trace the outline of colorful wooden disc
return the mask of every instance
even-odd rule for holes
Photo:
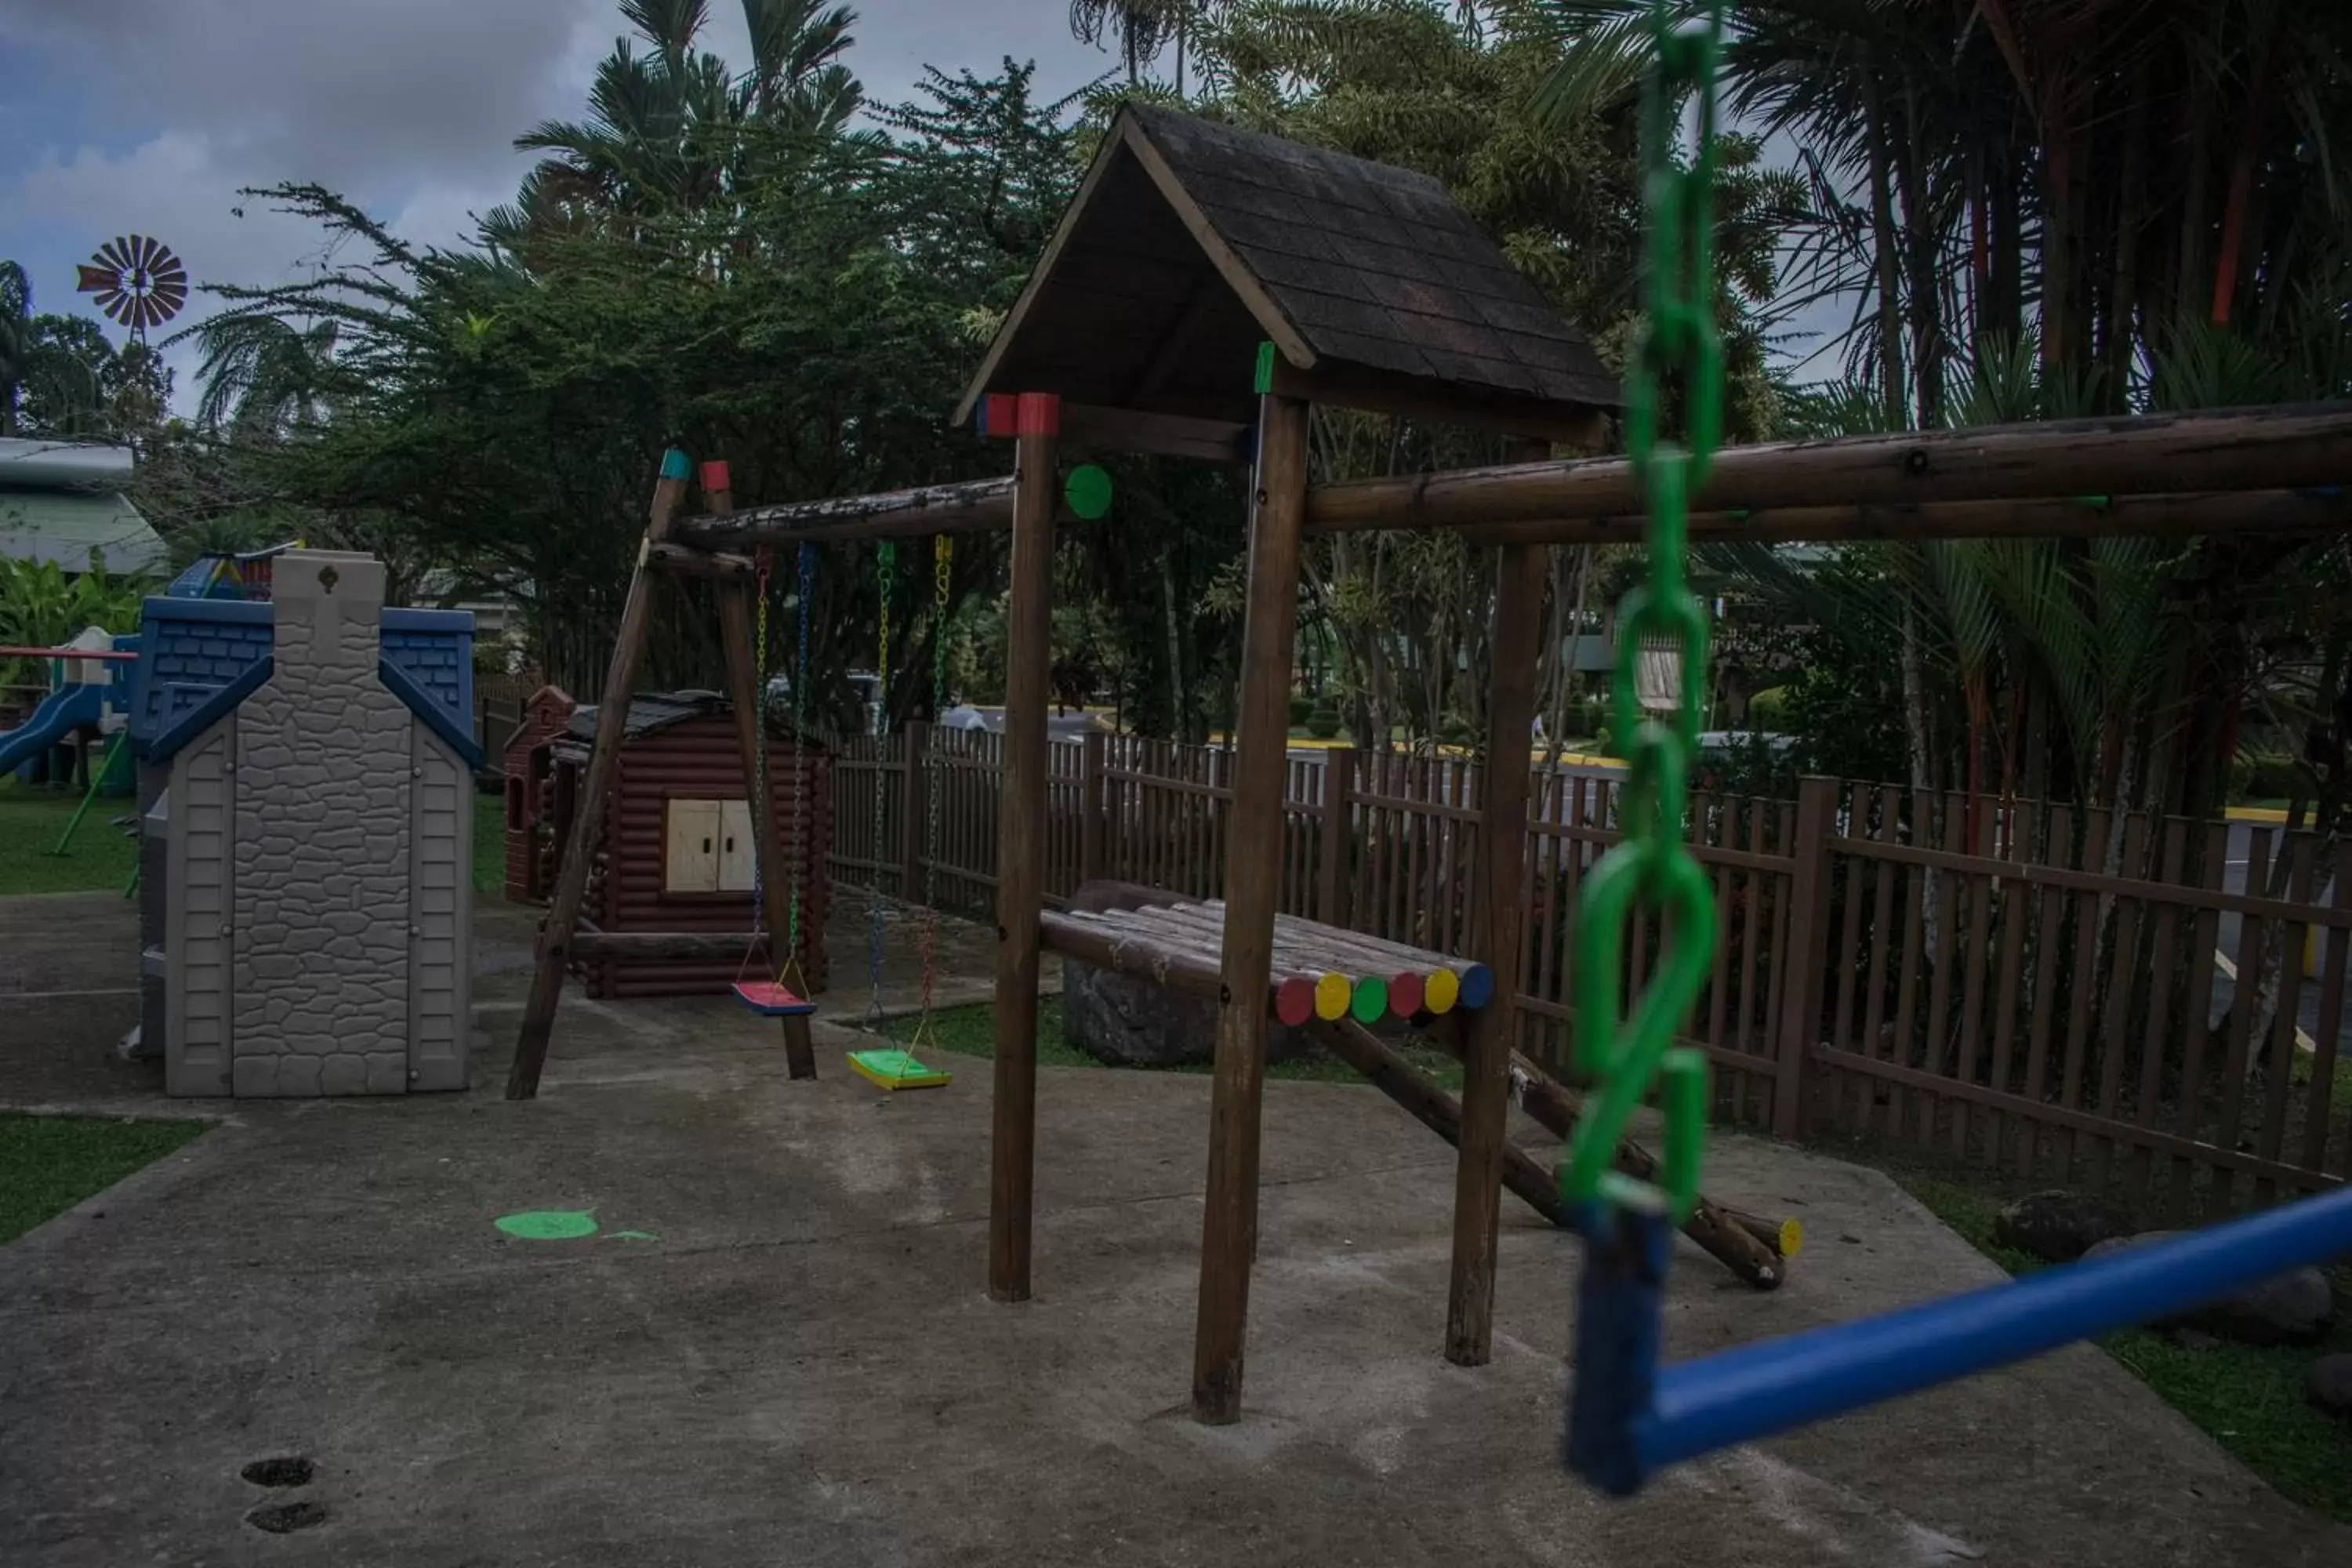
[[[1364,976],[1356,980],[1350,1010],[1358,1021],[1370,1025],[1385,1016],[1389,1009],[1389,989],[1387,982],[1380,976]]]
[[[1481,1009],[1492,1000],[1494,990],[1493,973],[1486,964],[1474,963],[1465,966],[1460,976],[1458,998],[1460,1005],[1471,1010]]]
[[[1335,1021],[1348,1015],[1352,998],[1353,987],[1348,976],[1334,973],[1324,973],[1315,984],[1315,1012],[1317,1016],[1327,1021]]]
[[[1389,983],[1389,998],[1391,1008],[1400,1016],[1409,1017],[1420,1012],[1424,1005],[1424,982],[1422,975],[1407,971],[1391,976]]]
[[[1423,1006],[1433,1015],[1443,1015],[1451,1011],[1457,1002],[1459,994],[1459,978],[1453,969],[1441,968],[1429,974],[1423,982]]]
[[[1297,1026],[1306,1024],[1316,1015],[1317,983],[1306,976],[1294,974],[1281,981],[1276,990],[1276,1016],[1286,1026]]]

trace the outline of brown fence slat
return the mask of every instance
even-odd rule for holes
[[[2095,1038],[2101,1063],[2094,1111],[2105,1119],[2116,1119],[2134,999],[2144,987],[2137,952],[2144,900],[2118,896],[2113,902],[2110,977],[2105,1012]],[[2143,868],[2149,825],[2148,813],[2131,813],[2126,827],[2122,866],[2128,875]],[[2094,1190],[2105,1189],[2111,1178],[2116,1143],[2105,1139],[2092,1147],[2089,1183]]]
[[[2279,977],[2276,988],[2275,1020],[2266,1063],[2262,1127],[2254,1152],[2265,1160],[2275,1162],[2281,1156],[2285,1129],[2288,1093],[2299,1051],[2297,1042],[2305,939],[2310,926],[2282,921],[2278,930]],[[2310,901],[2316,841],[2306,834],[2294,834],[2286,893],[2289,902],[2303,906]],[[2275,1184],[2264,1176],[2256,1180],[2253,1197],[2258,1206],[2276,1201]],[[2242,984],[2251,985],[2259,994],[2260,978],[2242,975]]]
[[[2180,982],[2177,965],[2180,912],[2179,904],[2168,899],[2154,900],[2150,962],[2134,1111],[2135,1123],[2144,1130],[2155,1127],[2160,1100],[2173,995]],[[2176,817],[2165,823],[2158,874],[2167,887],[2177,887],[2184,875],[2188,823]],[[2137,1206],[2151,1194],[2152,1152],[2142,1142],[2133,1148],[2123,1176],[2126,1199]]]
[[[2320,968],[2321,1000],[2300,1163],[2315,1172],[2328,1169],[2328,1138],[2347,980],[2347,954],[2352,954],[2352,938],[2341,930],[2330,928],[2326,934]],[[2351,879],[2340,863],[2330,881],[2329,908],[2345,909]],[[2347,1096],[2345,1149],[2334,1169],[2352,1173],[2352,1096]]]
[[[2259,983],[2259,960],[2266,922],[2253,917],[2242,917],[2221,1086],[2219,1119],[2212,1134],[2214,1142],[2235,1146],[2242,1133],[2245,1082],[2253,1013],[2252,994]],[[2273,835],[2268,826],[2250,828],[2244,886],[2249,891],[2266,887]],[[2227,1168],[2216,1170],[2211,1189],[2212,1210],[2216,1216],[2228,1214],[2233,1208],[2232,1173]]]
[[[2025,935],[2032,910],[2026,885],[2012,877],[2005,877],[1999,885],[2000,952],[1992,1014],[1990,1022],[1991,1058],[1988,1079],[1990,1086],[2004,1092],[2012,1091],[2019,1004],[2024,975]],[[1986,1118],[1980,1162],[1990,1170],[2002,1163],[2005,1139],[2013,1133],[2022,1139],[2026,1131],[2015,1119],[1996,1111]],[[2014,802],[2004,801],[2000,812],[2000,859],[2021,858],[2027,849],[2017,841],[2018,815]]]

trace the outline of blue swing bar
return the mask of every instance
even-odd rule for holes
[[[2197,1308],[2291,1268],[2352,1254],[2352,1185],[2266,1212],[1969,1293],[1727,1351],[1658,1369],[1657,1288],[1671,1235],[1664,1217],[1622,1213],[1615,1236],[1597,1236],[1581,1297],[1577,1384],[1569,1409],[1569,1466],[1605,1490],[1627,1495],[1664,1467],[2041,1354],[2066,1344]]]

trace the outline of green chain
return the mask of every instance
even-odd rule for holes
[[[1650,217],[1646,282],[1647,327],[1627,379],[1627,441],[1648,501],[1648,581],[1624,603],[1612,694],[1614,732],[1631,739],[1619,816],[1622,837],[1586,878],[1580,900],[1575,969],[1575,1064],[1598,1085],[1569,1142],[1561,1190],[1572,1204],[1604,1201],[1687,1217],[1696,1201],[1705,1124],[1706,1062],[1701,1052],[1672,1045],[1707,980],[1717,924],[1711,887],[1683,839],[1690,760],[1696,749],[1708,633],[1705,609],[1686,585],[1686,510],[1721,437],[1723,358],[1714,316],[1712,189],[1717,167],[1715,78],[1721,32],[1720,0],[1701,19],[1676,25],[1664,0],[1654,0],[1650,18],[1659,57],[1647,82],[1643,115],[1645,195]],[[1654,1081],[1659,1082],[1664,1122],[1659,1188],[1611,1170],[1625,1125]],[[1635,676],[1643,645],[1668,641],[1681,652],[1681,693],[1670,722],[1643,716]],[[1622,994],[1625,926],[1653,910],[1664,915],[1665,933],[1656,972],[1627,1016]],[[1660,440],[1663,388],[1677,380],[1685,396],[1686,447]],[[1675,161],[1676,117],[1692,97],[1700,107],[1697,153],[1686,168]]]

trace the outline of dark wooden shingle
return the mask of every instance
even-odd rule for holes
[[[1433,177],[1151,106],[1129,105],[1112,129],[1086,183],[966,395],[965,415],[986,391],[1055,391],[1073,402],[1203,418],[1250,417],[1249,366],[1258,340],[1271,339],[1298,372],[1409,378],[1425,386],[1431,405],[1493,403],[1590,410],[1617,406],[1618,387],[1580,331],[1565,321]]]

